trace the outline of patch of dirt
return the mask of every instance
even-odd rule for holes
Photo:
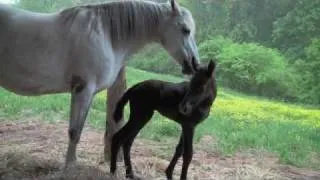
[[[117,178],[110,177],[108,163],[101,164],[103,149],[103,133],[87,127],[84,130],[79,144],[77,150],[78,155],[77,164],[71,167],[67,170],[63,172],[64,159],[68,143],[67,130],[68,125],[66,122],[46,123],[35,120],[0,122],[0,179],[6,180],[23,179],[55,180],[72,179],[86,180],[113,179],[124,179],[124,166],[122,162],[118,162],[118,171]],[[297,179],[306,180],[313,180],[320,179],[320,173],[305,169],[300,169],[293,167],[278,164],[278,160],[275,156],[262,152],[255,151],[243,153],[238,153],[230,157],[223,157],[216,153],[214,149],[207,145],[217,141],[213,137],[204,136],[199,143],[195,145],[193,159],[190,166],[188,175],[189,179],[198,180],[263,180],[275,179],[278,180]],[[132,150],[132,161],[136,174],[149,180],[153,179],[158,180],[165,179],[165,175],[164,171],[169,163],[170,158],[173,154],[177,142],[164,144],[157,142],[137,139],[134,144]],[[181,169],[181,159],[175,169],[175,179],[178,179]],[[167,149],[170,155],[164,155],[165,159],[158,154],[162,149]]]

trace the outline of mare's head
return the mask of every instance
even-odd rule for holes
[[[198,71],[194,74],[190,81],[188,90],[187,91],[183,99],[179,105],[179,111],[185,115],[187,115],[191,113],[194,107],[196,107],[202,102],[206,100],[208,101],[212,101],[213,102],[216,97],[217,90],[215,72],[216,68],[216,64],[214,60],[210,60],[209,65],[200,67]]]
[[[170,5],[169,15],[163,22],[160,26],[159,32],[160,34],[160,40],[161,44],[168,52],[182,67],[182,72],[185,74],[191,74],[195,72],[198,68],[200,63],[199,62],[199,58],[197,46],[195,40],[195,25],[194,20],[190,11],[183,7],[180,7],[175,0],[170,0]]]

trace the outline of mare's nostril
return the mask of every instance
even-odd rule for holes
[[[183,63],[182,73],[185,74],[192,74],[193,69],[192,65],[193,67],[192,63],[191,63],[186,60],[184,60]]]

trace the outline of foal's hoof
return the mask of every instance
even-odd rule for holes
[[[77,162],[75,161],[71,161],[73,162],[69,162],[64,165],[63,170],[66,171],[71,168],[77,165]]]
[[[67,157],[66,162],[65,160],[64,170],[69,169],[67,168],[73,167],[77,165],[77,159],[74,155],[74,157]]]

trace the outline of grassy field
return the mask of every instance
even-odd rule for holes
[[[211,113],[210,117],[196,129],[196,142],[204,135],[210,135],[214,137],[218,140],[218,144],[214,148],[224,155],[230,154],[239,151],[245,151],[249,149],[259,149],[268,151],[277,154],[283,163],[291,164],[301,167],[307,167],[319,169],[320,165],[320,109],[276,102],[244,95],[221,88],[219,88],[218,96]],[[0,119],[21,119],[38,116],[44,120],[51,121],[64,119],[67,121],[68,117],[70,96],[66,94],[55,95],[36,97],[28,97],[18,96],[0,88]],[[168,137],[178,137],[180,132],[180,127],[176,124],[167,120],[156,113],[151,123],[146,126],[140,134],[141,138],[149,138],[155,140],[163,140]],[[98,129],[105,129],[105,114],[106,92],[102,92],[97,95],[91,108],[87,122]],[[138,82],[148,79],[159,79],[171,81],[181,81],[181,79],[170,76],[155,74],[130,68],[128,68],[127,75],[128,87]]]

